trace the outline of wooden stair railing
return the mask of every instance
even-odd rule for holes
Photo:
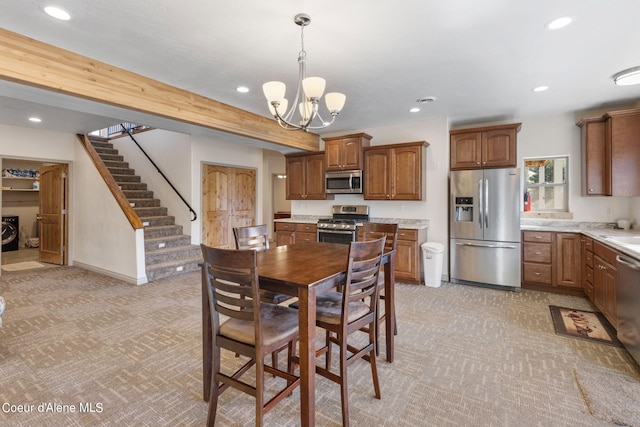
[[[109,189],[128,220],[133,228],[134,229],[140,229],[144,228],[142,222],[126,197],[113,177],[111,173],[104,164],[104,163],[86,135],[77,134],[78,139],[88,154]]]

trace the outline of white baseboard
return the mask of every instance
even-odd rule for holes
[[[73,261],[72,265],[78,267],[97,273],[110,277],[118,279],[123,281],[129,283],[136,285],[142,285],[148,283],[146,275],[140,278],[136,278],[111,271],[97,267],[77,261]]]

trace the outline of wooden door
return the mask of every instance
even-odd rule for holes
[[[68,236],[67,196],[68,192],[68,165],[64,164],[46,166],[40,167],[39,226],[40,245],[39,256],[41,261],[65,266],[68,262],[67,248]]]
[[[297,156],[295,157],[287,157],[286,164],[286,172],[287,176],[286,181],[286,200],[302,200],[306,194],[305,183],[305,164],[303,156]]]
[[[582,288],[581,277],[581,240],[579,234],[571,233],[556,233],[556,252],[555,285],[560,286],[578,288]]]
[[[203,202],[202,206],[203,216],[203,231],[202,242],[209,246],[223,248],[235,248],[235,244],[232,230],[234,226],[246,226],[255,224],[256,183],[255,170],[211,165],[205,165],[203,172]]]
[[[391,177],[392,195],[392,199],[397,200],[422,200],[422,164],[421,153],[422,148],[419,146],[409,146],[407,147],[395,148],[391,150],[390,163],[391,169],[390,173]]]
[[[305,174],[305,193],[304,200],[326,200],[325,185],[325,163],[324,154],[315,154],[311,155],[305,156]]]
[[[367,150],[364,154],[364,159],[365,167],[364,174],[364,200],[386,200],[390,198],[391,191],[390,187],[389,166],[389,150],[385,148],[379,149],[372,148]]]
[[[476,168],[482,167],[480,161],[482,153],[482,132],[470,132],[466,133],[463,133],[451,135],[450,146],[450,170]]]
[[[593,121],[583,121],[581,140],[581,146],[583,163],[582,178],[582,196],[590,195],[601,196],[611,195],[611,174],[610,170],[611,156],[611,148],[606,139],[606,128],[604,120],[597,120]]]
[[[482,167],[516,167],[516,129],[501,129],[499,130],[486,131],[482,133]]]
[[[338,171],[343,169],[343,140],[332,140],[330,141],[326,141],[325,146],[325,167],[327,171]]]

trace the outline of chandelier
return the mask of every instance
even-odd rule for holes
[[[299,73],[296,94],[289,110],[287,110],[289,103],[285,97],[286,87],[285,83],[277,81],[266,82],[263,86],[263,91],[267,99],[270,112],[278,122],[282,128],[289,130],[302,130],[307,131],[325,128],[333,123],[336,117],[342,109],[347,97],[341,93],[334,92],[325,94],[325,102],[332,119],[326,121],[319,115],[319,102],[323,95],[326,83],[324,79],[319,77],[306,77],[306,52],[304,48],[304,27],[310,24],[311,19],[308,15],[300,13],[294,17],[294,22],[301,27],[301,49],[298,55]]]

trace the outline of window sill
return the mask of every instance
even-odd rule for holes
[[[521,218],[544,219],[562,219],[569,220],[573,219],[573,213],[569,212],[553,212],[531,211],[526,212],[521,212]]]

